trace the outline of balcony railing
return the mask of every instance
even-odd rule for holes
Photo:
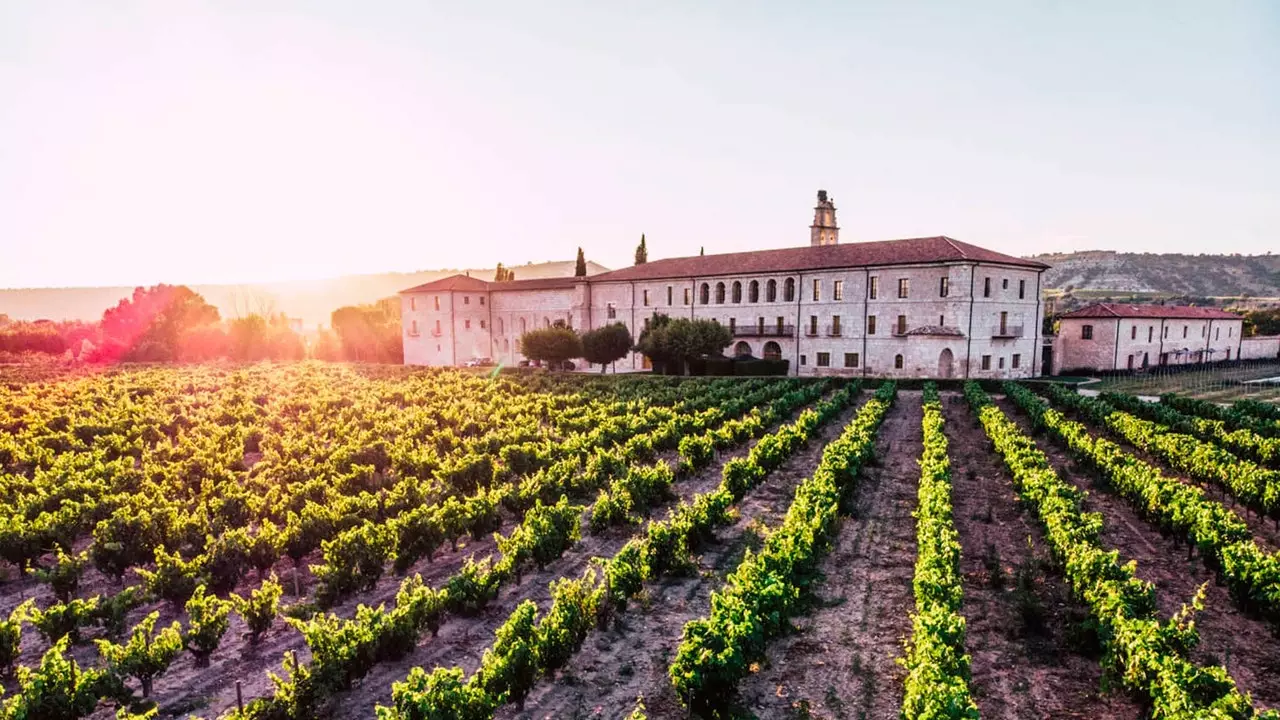
[[[993,327],[992,338],[1003,339],[1021,338],[1025,334],[1023,333],[1024,327],[1021,325],[1006,325]]]
[[[827,337],[843,337],[843,327],[840,325],[831,325],[827,327]]]
[[[785,325],[779,326],[775,324],[770,324],[762,327],[757,325],[743,325],[733,328],[732,333],[734,337],[795,337],[795,325]]]

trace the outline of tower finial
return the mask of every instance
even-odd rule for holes
[[[817,193],[817,205],[815,209],[814,221],[811,227],[811,246],[817,246],[833,245],[838,244],[839,230],[836,221],[834,203],[825,190],[819,189]]]

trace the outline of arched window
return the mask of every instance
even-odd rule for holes
[[[700,303],[704,305],[709,304],[710,300],[710,291],[709,284],[703,283],[700,289]]]
[[[777,298],[777,282],[773,278],[767,281],[766,290],[766,302],[776,302]]]
[[[902,369],[904,366],[904,359],[902,354],[896,354],[894,361],[894,365],[895,369]]]
[[[498,334],[500,335],[504,333],[504,326],[505,326],[503,318],[498,318]]]
[[[750,303],[759,303],[759,281],[753,280],[749,283],[748,290],[748,298]]]
[[[794,278],[787,278],[784,285],[784,301],[791,302],[795,300],[796,283]]]
[[[524,318],[520,318],[520,328],[522,334],[527,331],[527,320]]]
[[[716,304],[724,304],[726,295],[726,288],[724,282],[718,282],[716,286]]]
[[[742,285],[740,281],[734,281],[732,285],[732,299],[733,303],[738,304],[742,302]]]
[[[781,346],[776,342],[770,341],[765,343],[763,350],[763,355],[765,359],[772,360],[777,360],[781,359]]]
[[[504,349],[504,351],[509,351],[510,349],[510,340],[508,339],[504,339],[503,343]]]
[[[750,344],[744,341],[740,341],[735,345],[734,354],[741,356],[748,356],[752,354],[752,352]]]

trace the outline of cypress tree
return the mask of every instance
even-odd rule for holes
[[[585,277],[587,274],[587,267],[584,253],[581,247],[578,247],[574,277]]]
[[[647,248],[645,236],[642,232],[642,237],[639,246],[636,248],[634,264],[639,265],[647,263]]]

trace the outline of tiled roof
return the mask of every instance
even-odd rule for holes
[[[401,291],[401,293],[409,293],[435,291],[461,291],[482,292],[487,291],[490,283],[476,278],[458,274],[439,279]]]
[[[1189,306],[1145,305],[1109,303],[1099,303],[1090,305],[1075,311],[1062,315],[1062,319],[1075,318],[1144,318],[1167,319],[1242,319],[1239,315],[1214,308]]]
[[[400,294],[426,292],[458,291],[473,292],[485,292],[497,290],[523,290],[564,289],[573,288],[582,278],[570,277],[535,278],[498,283],[483,280],[463,275],[453,275],[400,291]]]
[[[855,243],[826,246],[811,246],[713,255],[663,259],[590,277],[592,282],[624,281],[764,273],[925,263],[973,261],[1011,265],[1035,269],[1047,269],[1047,265],[1036,261],[1002,254],[943,236],[922,238]]]

